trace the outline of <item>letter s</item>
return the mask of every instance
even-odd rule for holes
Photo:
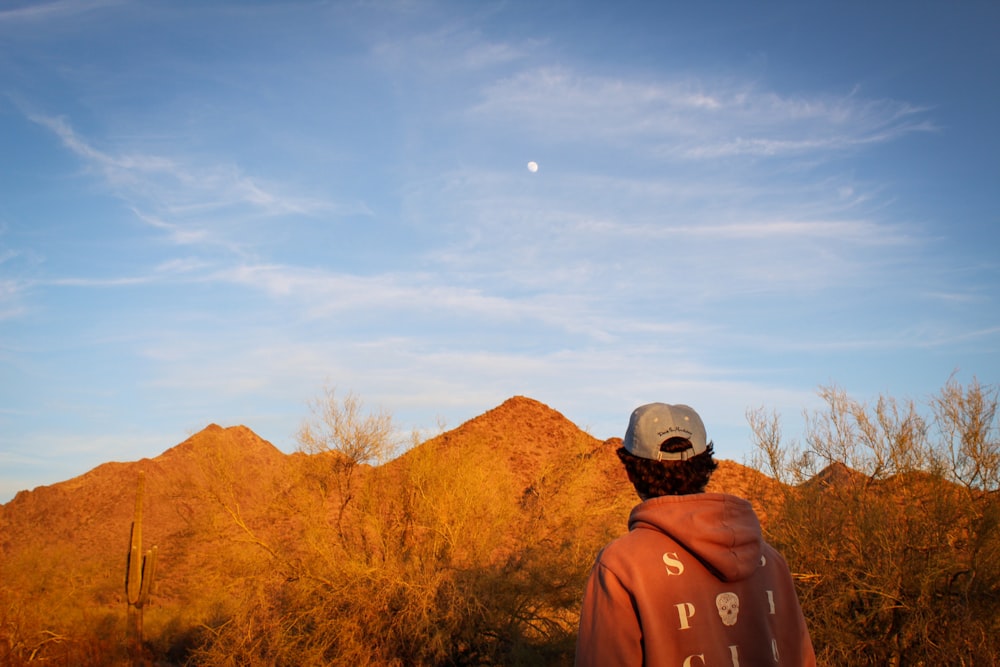
[[[676,552],[666,552],[662,556],[668,575],[679,575],[683,573],[684,569],[683,562],[679,560]]]

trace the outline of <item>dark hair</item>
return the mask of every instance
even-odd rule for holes
[[[710,477],[719,464],[713,459],[714,449],[713,443],[709,442],[706,451],[685,460],[666,460],[660,461],[634,456],[623,447],[618,448],[616,452],[639,496],[644,499],[669,495],[685,495],[704,492]],[[675,437],[667,440],[659,446],[661,451],[682,451],[691,447],[690,441],[685,438]]]

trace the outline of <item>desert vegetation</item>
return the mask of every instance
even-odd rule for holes
[[[767,538],[785,554],[794,570],[803,607],[822,665],[995,665],[1000,659],[1000,499],[1000,447],[997,430],[997,390],[973,382],[966,388],[951,380],[921,413],[916,404],[882,397],[867,405],[851,398],[835,386],[822,389],[826,409],[808,416],[803,441],[786,443],[781,436],[780,418],[761,409],[748,413],[757,444],[757,465],[782,484],[778,519],[767,523]]]
[[[144,461],[146,496],[156,496],[145,512],[143,534],[159,547],[156,591],[144,601],[143,652],[126,651],[130,597],[123,576],[129,544],[125,539],[136,491],[134,469],[110,467],[0,506],[0,664],[105,665],[144,662],[168,665],[571,665],[582,586],[598,549],[625,529],[626,516],[636,500],[613,455],[618,439],[599,442],[538,402],[518,397],[456,429],[401,447],[390,414],[366,410],[359,398],[328,390],[318,398],[298,435],[298,452],[285,456],[242,427],[209,429],[152,461]],[[992,665],[1000,658],[1000,530],[1000,465],[996,388],[950,382],[924,405],[882,397],[870,403],[857,402],[835,387],[821,389],[826,408],[808,415],[804,434],[785,439],[780,416],[761,408],[748,412],[756,448],[748,467],[725,461],[709,490],[732,490],[751,497],[763,517],[766,535],[789,559],[822,665]],[[130,494],[92,497],[92,516],[105,516],[123,502],[120,548],[108,559],[85,538],[104,524],[65,500],[118,472],[131,481]],[[50,515],[53,506],[75,515],[63,525]]]
[[[474,434],[459,444],[442,437],[413,448],[389,466],[369,467],[383,460],[390,447],[391,419],[383,413],[362,416],[356,396],[339,401],[330,392],[298,436],[302,451],[293,482],[278,495],[277,515],[295,517],[298,541],[278,543],[269,540],[266,521],[258,527],[241,526],[273,570],[248,577],[234,614],[209,632],[192,657],[203,665],[270,664],[274,665],[555,664],[571,660],[579,592],[596,549],[614,533],[607,518],[615,503],[598,498],[579,505],[558,501],[560,497],[584,499],[599,482],[600,469],[591,464],[592,444],[586,438],[564,441],[562,463],[520,475],[503,461],[502,443]]]

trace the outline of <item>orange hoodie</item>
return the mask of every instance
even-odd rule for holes
[[[651,666],[708,667],[814,666],[815,655],[785,559],[762,538],[759,522],[749,502],[731,495],[712,493],[652,498],[634,507],[629,519],[629,532],[606,546],[598,556],[587,584],[582,607],[576,655],[577,667]]]

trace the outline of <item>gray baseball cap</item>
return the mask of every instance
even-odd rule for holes
[[[651,403],[636,408],[633,412],[622,444],[628,452],[639,457],[654,460],[686,460],[707,450],[707,439],[705,427],[699,415],[690,406],[679,404]],[[691,441],[693,447],[679,452],[664,452],[659,449],[663,442],[674,437],[682,437]]]

